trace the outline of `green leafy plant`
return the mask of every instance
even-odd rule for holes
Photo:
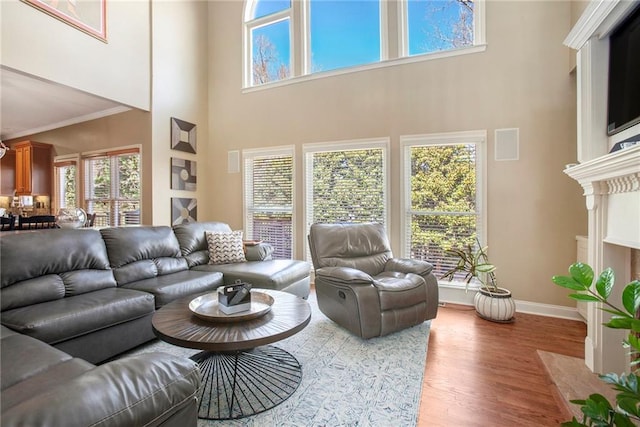
[[[570,276],[553,276],[552,281],[557,285],[580,293],[573,293],[568,296],[579,301],[602,303],[600,309],[611,314],[611,319],[603,325],[615,329],[625,329],[629,331],[627,339],[623,341],[623,346],[631,351],[631,373],[618,375],[611,373],[599,376],[603,381],[612,385],[613,389],[617,391],[615,408],[602,394],[593,393],[586,399],[573,400],[570,402],[581,405],[583,416],[581,423],[574,416],[571,421],[563,423],[562,426],[576,427],[581,426],[615,426],[619,427],[634,426],[640,421],[640,389],[638,377],[638,355],[640,355],[640,319],[636,318],[640,304],[640,281],[635,280],[626,285],[622,294],[622,307],[618,307],[609,301],[610,296],[614,285],[615,277],[613,270],[609,267],[601,273],[593,286],[594,274],[593,270],[589,265],[582,263],[575,263],[570,266],[569,270]]]
[[[476,238],[476,246],[469,244],[463,249],[454,248],[446,251],[447,254],[458,258],[457,264],[442,275],[441,278],[452,281],[457,273],[465,273],[463,280],[467,288],[473,278],[477,278],[485,289],[492,291],[498,291],[498,287],[494,272],[496,268],[493,264],[489,263],[487,252],[488,247],[482,247]]]

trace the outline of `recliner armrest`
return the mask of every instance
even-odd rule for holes
[[[254,245],[245,245],[245,258],[249,261],[264,261],[271,260],[274,249],[269,243],[262,242]]]
[[[430,273],[433,269],[433,265],[426,261],[416,259],[400,258],[394,258],[388,260],[384,267],[384,271],[392,271],[404,273],[412,273],[417,274],[423,276]]]
[[[338,284],[351,285],[371,285],[373,282],[373,278],[368,274],[362,271],[348,267],[323,267],[315,271],[315,276],[327,282]]]

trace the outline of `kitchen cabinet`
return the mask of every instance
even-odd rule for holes
[[[52,145],[40,143],[32,141],[23,141],[12,146],[12,150],[15,150],[15,185],[16,195],[51,195],[52,169]]]
[[[15,150],[8,150],[5,155],[0,161],[0,195],[7,196],[13,196],[15,188],[16,188],[15,183],[16,161]]]

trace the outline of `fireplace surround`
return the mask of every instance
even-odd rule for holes
[[[565,173],[579,183],[583,189],[588,216],[588,262],[597,274],[608,267],[612,267],[617,277],[611,301],[619,302],[623,286],[638,275],[638,262],[640,246],[640,145],[633,146],[614,152],[609,152],[618,142],[640,138],[640,124],[610,137],[606,133],[609,34],[638,6],[638,2],[611,0],[591,0],[565,41],[566,45],[576,50],[577,92],[577,158],[580,163],[566,167]],[[596,373],[617,372],[629,372],[629,359],[621,343],[625,336],[624,330],[613,330],[602,326],[609,316],[593,304],[587,304],[587,336],[585,340],[585,362],[588,368]]]

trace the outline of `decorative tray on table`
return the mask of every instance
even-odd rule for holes
[[[226,314],[219,309],[218,292],[212,292],[195,298],[189,304],[190,311],[196,316],[204,320],[215,322],[238,322],[257,318],[262,316],[269,312],[274,302],[273,297],[265,293],[261,292],[251,291],[251,307],[249,310],[231,314]]]

